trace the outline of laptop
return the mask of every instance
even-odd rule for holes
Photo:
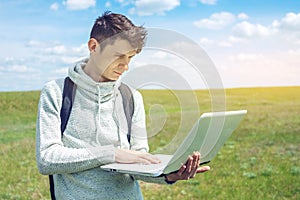
[[[229,137],[239,125],[247,111],[248,110],[239,110],[235,111],[228,111],[203,113],[193,126],[189,133],[179,146],[173,155],[155,154],[162,162],[158,164],[131,164],[113,163],[100,166],[104,170],[123,173],[135,175],[139,175],[156,177],[162,174],[167,174],[178,171],[184,162],[185,164],[188,159],[188,156],[193,154],[196,151],[200,152],[201,156],[201,161],[200,165],[210,162],[216,155]]]

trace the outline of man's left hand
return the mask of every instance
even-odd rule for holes
[[[210,170],[210,168],[209,166],[205,166],[199,167],[200,161],[200,154],[199,152],[195,152],[193,155],[189,156],[188,160],[187,160],[186,164],[182,165],[182,167],[176,172],[168,174],[165,176],[167,181],[172,182],[174,182],[180,180],[188,180],[195,177],[197,173],[202,173]]]

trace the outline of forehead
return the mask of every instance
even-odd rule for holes
[[[121,39],[117,39],[113,41],[113,42],[106,45],[105,46],[103,50],[104,51],[107,53],[111,53],[128,54],[135,54],[137,51],[137,49],[131,46],[129,42],[127,40]],[[101,43],[100,46],[101,48]]]

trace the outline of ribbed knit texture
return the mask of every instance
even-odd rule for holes
[[[67,126],[62,139],[60,131],[60,112],[62,101],[63,79],[52,81],[46,84],[41,92],[38,114],[36,133],[36,150],[37,162],[40,173],[47,175],[54,174],[55,196],[59,199],[142,199],[142,196],[139,185],[136,179],[141,179],[148,182],[161,183],[165,183],[164,178],[134,177],[128,175],[103,171],[99,166],[105,164],[114,162],[114,148],[118,148],[131,149],[141,151],[148,151],[147,136],[145,126],[145,119],[144,108],[141,94],[134,89],[133,92],[135,111],[133,117],[131,136],[131,144],[128,143],[127,136],[127,123],[123,108],[121,95],[118,89],[120,82],[107,82],[101,83],[93,81],[90,77],[86,75],[82,69],[87,60],[84,61],[69,69],[69,76],[77,86],[77,89],[74,103]]]

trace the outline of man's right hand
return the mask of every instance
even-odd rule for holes
[[[132,163],[151,164],[157,164],[161,162],[157,157],[149,153],[136,151],[132,150],[125,149],[121,149],[115,148],[115,162],[120,163]]]

